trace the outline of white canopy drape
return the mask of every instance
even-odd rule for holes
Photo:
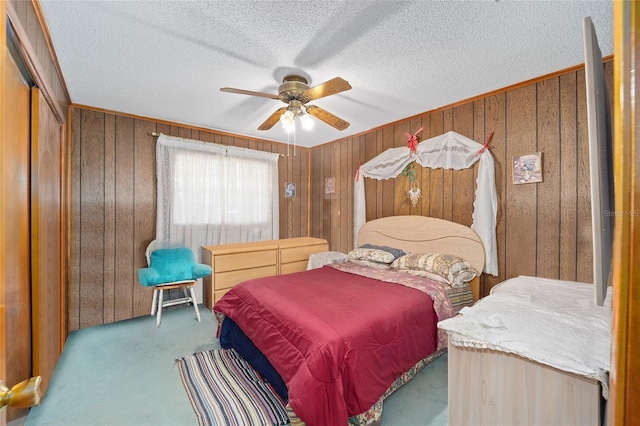
[[[420,142],[414,154],[408,147],[390,148],[359,167],[354,186],[354,235],[357,243],[357,235],[360,228],[366,221],[364,176],[380,180],[393,178],[400,174],[407,165],[414,161],[424,167],[460,170],[471,167],[476,161],[480,160],[471,228],[481,237],[485,250],[485,265],[484,272],[498,276],[496,236],[497,197],[495,185],[495,169],[493,156],[483,145],[458,133],[452,131]]]

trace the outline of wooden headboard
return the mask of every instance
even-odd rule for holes
[[[470,283],[476,300],[480,297],[479,276],[484,268],[485,262],[484,246],[478,235],[469,227],[442,219],[413,215],[405,215],[403,216],[392,216],[373,220],[365,223],[360,229],[358,236],[358,246],[366,244],[384,245],[399,248],[414,253],[442,253],[456,255],[464,259],[478,272],[478,276]]]

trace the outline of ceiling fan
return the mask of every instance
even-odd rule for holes
[[[259,126],[257,130],[269,130],[280,120],[284,121],[289,120],[291,124],[297,116],[303,117],[307,113],[319,119],[329,125],[339,130],[346,130],[350,123],[317,106],[306,104],[310,101],[352,89],[347,80],[337,77],[313,87],[309,87],[307,79],[299,75],[286,75],[278,90],[278,94],[251,91],[227,87],[220,88],[222,92],[250,95],[280,100],[289,106],[278,109]]]

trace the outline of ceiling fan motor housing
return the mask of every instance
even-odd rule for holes
[[[311,100],[303,94],[304,92],[309,89],[308,82],[304,77],[297,75],[289,75],[284,77],[283,82],[279,87],[278,92],[279,92],[278,97],[282,102],[288,103],[293,100],[300,101],[303,105]]]

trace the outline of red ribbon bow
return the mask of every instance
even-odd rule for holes
[[[495,131],[491,131],[491,132],[488,136],[485,143],[481,149],[473,156],[476,157],[483,153],[485,150],[489,149],[493,149],[494,147],[490,145],[494,132]]]
[[[406,132],[404,133],[407,138],[407,146],[410,150],[410,155],[416,153],[417,149],[418,141],[417,134],[421,132],[424,128],[422,126],[420,129],[416,131],[413,135]]]

